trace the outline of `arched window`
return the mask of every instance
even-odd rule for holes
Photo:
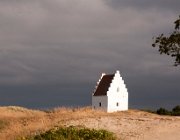
[[[99,107],[101,107],[101,102],[99,102]]]
[[[117,101],[116,106],[119,106],[119,103]]]

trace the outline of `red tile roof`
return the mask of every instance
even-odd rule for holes
[[[114,77],[114,74],[110,75],[104,75],[101,80],[93,96],[103,96],[107,95],[108,88],[110,87],[110,83],[111,83]]]

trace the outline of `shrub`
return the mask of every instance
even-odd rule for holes
[[[164,108],[161,108],[156,111],[157,114],[162,115],[169,115],[176,116],[180,116],[180,105],[175,106],[172,110],[173,111],[169,111]]]
[[[23,138],[20,140],[114,140],[116,139],[113,133],[105,130],[99,130],[84,128],[79,128],[71,126],[69,127],[61,127],[54,129],[52,129],[44,133],[39,134],[39,135],[33,136],[31,137]]]
[[[171,112],[170,112],[164,108],[161,108],[157,110],[156,113],[160,115],[171,115]]]
[[[176,116],[180,116],[180,106],[178,105],[179,106],[175,106],[172,110],[172,115]]]

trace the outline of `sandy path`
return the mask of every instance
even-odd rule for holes
[[[132,114],[134,115],[123,115],[123,113],[121,113],[114,115],[104,116],[96,118],[90,118],[86,119],[74,120],[69,121],[66,125],[80,125],[85,126],[90,128],[101,129],[105,129],[115,133],[118,137],[119,139],[128,140],[180,140],[180,117],[179,117],[160,116],[142,112],[139,115],[135,113]]]

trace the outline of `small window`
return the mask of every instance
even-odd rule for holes
[[[117,92],[119,92],[119,86],[117,89]]]
[[[116,106],[119,106],[119,103],[117,101]]]
[[[101,107],[101,102],[99,102],[99,106]]]

